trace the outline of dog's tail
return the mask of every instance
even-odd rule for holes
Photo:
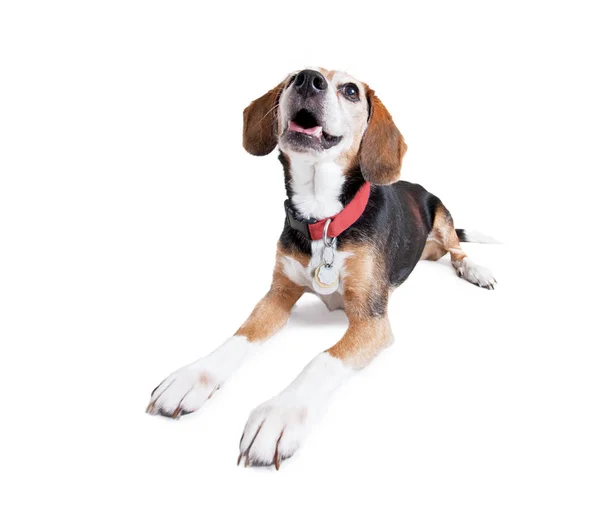
[[[460,242],[480,243],[485,244],[500,244],[500,242],[493,238],[482,233],[475,231],[469,231],[462,229],[457,229],[455,230]]]

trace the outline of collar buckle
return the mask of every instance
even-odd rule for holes
[[[308,219],[302,218],[293,208],[289,199],[286,199],[284,203],[284,209],[285,207],[287,221],[291,228],[301,233],[304,237],[310,241],[312,238],[310,234],[309,225],[317,222],[317,219],[312,218]]]

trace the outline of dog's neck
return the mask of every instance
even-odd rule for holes
[[[322,219],[333,216],[340,212],[343,207],[340,197],[345,178],[342,168],[333,162],[325,162],[311,163],[292,161],[290,169],[292,195],[290,200],[297,212],[305,218]]]
[[[286,191],[295,211],[305,219],[324,219],[338,214],[349,200],[346,191],[349,183],[356,183],[343,167],[334,160],[311,161],[280,153],[279,158],[284,168],[285,175]],[[360,185],[357,184],[350,196],[351,197]]]

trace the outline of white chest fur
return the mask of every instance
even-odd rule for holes
[[[306,160],[294,159],[291,166],[291,175],[292,201],[296,210],[305,218],[323,219],[335,215],[343,208],[339,199],[345,178],[342,168],[333,161],[327,161],[316,163]]]
[[[285,255],[281,257],[284,273],[290,280],[298,285],[305,287],[308,291],[313,292],[313,278],[315,270],[318,266],[322,264],[322,256],[324,245],[320,239],[319,241],[313,241],[311,245],[312,249],[312,254],[308,266],[303,266],[300,262],[293,258]],[[344,278],[346,273],[344,266],[345,260],[352,254],[349,252],[342,252],[335,250],[333,263],[340,273],[340,283],[337,291],[330,295],[320,295],[316,293],[326,304],[331,311],[343,307]]]

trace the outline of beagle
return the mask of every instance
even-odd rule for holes
[[[452,217],[440,200],[421,186],[398,180],[407,145],[387,110],[369,86],[342,72],[319,69],[307,69],[294,73],[243,110],[243,146],[251,155],[264,156],[279,146],[279,160],[283,166],[287,196],[284,227],[278,244],[271,288],[237,332],[212,353],[174,372],[153,391],[147,413],[176,418],[199,409],[263,342],[284,326],[294,305],[305,292],[315,293],[330,310],[344,309],[350,323],[344,336],[332,347],[316,356],[286,389],[251,412],[240,441],[238,463],[254,466],[279,465],[295,453],[332,392],[347,378],[370,363],[380,351],[392,343],[393,337],[387,312],[389,293],[404,282],[420,259],[437,260],[448,252],[457,275],[478,286],[492,290],[496,282],[490,271],[472,262],[461,248],[460,242],[491,242],[490,238],[454,229]]]

